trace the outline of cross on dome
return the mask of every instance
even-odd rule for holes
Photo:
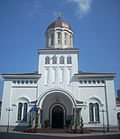
[[[60,10],[59,13],[55,14],[58,15],[59,19],[61,19],[61,15],[65,15],[63,13],[62,14]]]

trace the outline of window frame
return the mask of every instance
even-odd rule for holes
[[[62,38],[61,40],[62,36],[61,32],[57,32],[57,36],[59,36],[57,38],[58,44],[61,44]]]
[[[61,56],[60,59],[60,64],[65,64],[65,60],[64,56]]]
[[[64,35],[64,44],[67,45],[68,45],[68,33],[65,32]]]
[[[54,34],[52,32],[51,37],[51,46],[54,45]]]
[[[72,58],[73,57],[69,56],[67,58],[67,64],[72,64]]]
[[[47,56],[45,58],[45,64],[50,64],[50,58],[51,57]]]
[[[18,102],[18,106],[17,115],[17,122],[27,122],[28,114],[28,102],[20,102],[22,101]],[[21,104],[21,108],[20,106]]]
[[[90,102],[89,105],[89,121],[94,123],[95,122],[100,122],[100,117],[99,104],[98,102],[94,103]],[[91,109],[90,107],[91,104]],[[92,110],[92,115],[91,113]],[[92,116],[92,117],[91,118],[91,116]]]
[[[57,57],[55,55],[52,60],[52,64],[57,64]]]

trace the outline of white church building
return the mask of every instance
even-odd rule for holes
[[[61,20],[61,18],[59,15],[59,19],[51,23],[48,27],[45,33],[46,39],[46,49],[39,49],[38,52],[39,57],[38,72],[25,74],[1,74],[4,79],[4,83],[2,105],[0,127],[3,128],[7,127],[9,121],[10,128],[13,130],[20,128],[28,127],[29,125],[30,117],[32,117],[32,126],[35,127],[35,117],[32,113],[36,113],[38,118],[38,128],[45,128],[44,121],[49,119],[49,128],[66,128],[66,120],[71,119],[71,127],[74,128],[76,123],[78,128],[80,127],[80,122],[81,116],[84,124],[84,128],[98,129],[102,129],[104,123],[106,130],[117,129],[118,125],[117,119],[116,106],[115,96],[114,81],[115,73],[94,73],[84,72],[78,71],[78,61],[79,49],[73,48],[73,38],[74,34],[71,26],[67,23]],[[37,109],[34,111],[31,110],[36,103]],[[6,110],[11,109],[10,113]],[[8,114],[10,115],[8,120]]]

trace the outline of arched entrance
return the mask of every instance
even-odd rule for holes
[[[68,116],[72,114],[73,110],[73,106],[74,108],[76,104],[75,98],[71,96],[69,92],[63,90],[59,90],[55,89],[57,90],[46,91],[42,96],[41,95],[37,103],[37,106],[38,104],[41,110],[41,124],[44,128],[44,122],[45,120],[49,120],[50,124],[49,123],[49,127],[54,128],[64,128],[66,124],[66,120]],[[57,122],[55,125],[54,122],[54,121],[58,119],[53,118],[57,116],[53,116],[55,115],[54,107],[57,106],[61,106],[58,108],[62,108],[61,113],[62,113],[64,114],[60,114],[60,112],[57,113],[60,115],[63,115],[63,117],[61,116],[63,118],[58,118],[61,119],[57,121],[61,121],[62,125],[57,126]]]
[[[53,107],[52,112],[52,128],[63,128],[64,122],[64,112],[62,107],[58,105],[57,105]]]

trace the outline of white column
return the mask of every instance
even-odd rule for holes
[[[32,112],[32,128],[36,127],[35,126],[35,112]]]
[[[49,75],[49,69],[45,69],[45,85],[48,85]]]
[[[41,109],[38,109],[38,128],[41,128]]]
[[[58,35],[57,37],[57,32],[55,30],[54,35],[54,48],[57,48],[58,42],[57,41]]]
[[[70,85],[71,83],[71,69],[68,69],[67,72],[67,84]]]
[[[54,84],[56,81],[56,69],[53,69],[52,72],[52,80]]]
[[[59,73],[60,77],[59,75],[60,83],[63,83],[64,74],[64,70],[62,69],[60,69],[60,75]]]

